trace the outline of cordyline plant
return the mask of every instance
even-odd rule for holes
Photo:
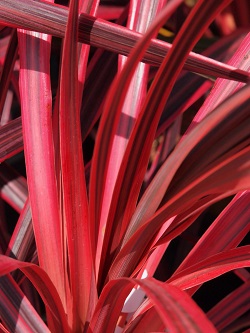
[[[101,1],[95,0],[70,0],[70,4],[28,0],[0,0],[1,48],[0,113],[0,160],[1,199],[0,212],[0,332],[81,332],[94,333],[109,332],[244,332],[250,327],[249,319],[250,247],[247,243],[250,215],[250,74],[249,1],[211,0],[188,1],[174,0]],[[22,162],[22,149],[25,157],[25,173],[17,169]],[[8,215],[15,210],[18,215]]]

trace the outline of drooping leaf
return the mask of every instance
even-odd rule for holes
[[[247,234],[250,228],[249,223],[250,210],[249,205],[249,199],[250,195],[249,191],[246,191],[235,196],[235,197],[211,225],[198,242],[186,257],[185,259],[178,268],[176,272],[177,272],[186,268],[198,261],[204,260],[207,257],[238,245]],[[237,224],[235,222],[237,218]]]
[[[1,321],[4,325],[5,330],[0,332],[7,332],[11,333],[15,332],[40,333],[44,332],[49,333],[50,331],[42,319],[33,307],[18,285],[10,275],[6,276],[0,276],[0,311]]]
[[[249,292],[250,284],[249,280],[243,284],[229,294],[212,308],[207,314],[208,317],[213,323],[219,331],[223,330],[227,326],[235,320],[241,316],[249,310]]]
[[[218,126],[222,120],[228,118],[228,133],[230,133],[231,127],[231,113],[240,118],[247,128],[247,115],[246,111],[248,107],[248,94],[250,86],[248,85],[232,96],[194,128],[176,148],[159,171],[154,181],[154,184],[144,199],[144,204],[140,206],[141,211],[140,214],[133,215],[142,226],[128,241],[122,250],[118,255],[115,261],[121,267],[121,263],[128,254],[133,254],[126,266],[132,268],[132,257],[139,259],[140,255],[146,250],[144,246],[148,246],[149,241],[162,224],[171,217],[187,210],[191,207],[190,214],[195,214],[197,209],[208,202],[212,203],[215,198],[218,197],[218,193],[223,192],[223,197],[233,194],[232,190],[234,187],[234,193],[248,188],[249,174],[248,164],[249,162],[249,148],[245,148],[234,156],[234,151],[232,151],[232,156],[228,158],[228,165],[225,159],[218,159],[219,165],[209,174],[209,167],[206,173],[203,174],[195,187],[195,179],[192,185],[190,185],[190,191],[187,186],[184,191],[186,194],[182,196],[180,188],[177,196],[170,196],[164,205],[152,216],[150,211],[153,207],[153,201],[159,201],[158,196],[168,192],[167,188],[173,177],[175,171],[181,163],[181,156],[187,156],[189,150],[196,146],[197,142],[201,142],[202,137],[211,136],[212,139],[216,132],[220,136],[219,130],[215,131],[215,125]],[[171,239],[183,231],[182,224],[190,215],[187,212],[168,227],[165,234],[165,241]],[[145,204],[146,200],[150,200],[150,206]],[[196,209],[191,205],[197,204]],[[124,270],[122,274],[128,274]],[[226,126],[222,129],[226,131]],[[143,225],[143,220],[147,223]],[[224,126],[227,123],[223,121]],[[206,143],[207,139],[202,142]],[[214,149],[218,148],[215,145]],[[183,181],[185,184],[185,177]],[[116,274],[118,272],[116,267]],[[235,105],[233,104],[234,99]]]
[[[117,322],[124,300],[132,287],[137,284],[141,286],[156,309],[160,317],[166,328],[172,332],[216,332],[212,324],[207,319],[205,315],[193,301],[183,292],[179,289],[170,285],[163,283],[151,278],[140,280],[124,278],[121,279],[110,281],[105,287],[97,304],[96,311],[90,323],[88,333],[93,332],[97,333],[102,331],[104,326],[109,331],[113,331]]]
[[[68,326],[63,306],[57,291],[55,287],[45,271],[36,265],[15,260],[6,256],[0,255],[0,276],[5,275],[11,272],[16,269],[20,269],[29,279],[37,289],[45,304],[50,310],[51,318],[53,318],[53,324],[56,331],[54,332],[68,332]]]
[[[250,266],[250,246],[243,246],[238,248],[233,249],[219,253],[193,265],[183,270],[178,273],[173,277],[168,280],[168,283],[175,285],[184,290],[203,283],[234,269]]]

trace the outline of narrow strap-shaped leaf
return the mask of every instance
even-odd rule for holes
[[[88,62],[88,58],[90,47],[90,46],[86,44],[81,44],[83,45],[79,45],[80,49],[79,61],[78,68],[79,90],[79,104],[83,96],[82,95],[83,88],[85,81],[86,71]],[[99,2],[99,0],[89,0],[85,1],[81,0],[79,6],[79,13],[83,13],[95,16],[98,8]]]
[[[43,300],[46,306],[49,308],[55,329],[58,330],[54,332],[68,332],[68,325],[66,319],[66,317],[61,300],[55,287],[50,279],[44,270],[37,266],[33,264],[19,261],[13,259],[6,256],[0,255],[0,275],[6,275],[14,270],[19,269],[26,275],[33,284],[39,293]]]
[[[207,92],[208,92],[212,85],[212,81],[204,78],[200,76],[195,75],[189,72],[187,72],[179,77],[174,86],[166,105],[162,115],[157,132],[157,136],[162,133],[164,129],[168,128],[173,121],[179,114],[184,112],[196,101]],[[228,58],[229,54],[234,54],[236,51],[245,35],[241,33],[237,32],[229,36],[224,37],[220,39],[202,53],[205,56],[215,59],[219,61],[223,61]]]
[[[27,189],[27,184],[26,179],[12,168],[12,167],[5,163],[0,164],[0,184],[1,188],[0,192],[1,197],[13,207],[16,211],[20,213],[27,199],[28,192]]]
[[[207,315],[211,321],[216,327],[218,330],[222,330],[227,325],[236,319],[249,309],[247,298],[248,300],[249,280],[239,287],[217,304],[213,309],[209,311]],[[197,280],[202,279],[205,281],[207,276],[208,281],[222,274],[222,270],[223,262],[222,258],[223,256],[226,262],[232,260],[231,267],[226,267],[226,263],[225,265],[223,273],[227,272],[227,268],[232,271],[236,266],[244,265],[244,259],[240,262],[237,260],[241,257],[237,255],[232,261],[233,254],[229,251],[219,256],[212,256],[207,263],[207,270],[205,273],[205,267],[203,273],[200,271],[194,271],[193,276],[186,274],[189,269],[192,270],[190,266],[187,271],[183,271],[183,281],[187,278],[186,282],[190,277],[190,283],[194,282],[197,277]],[[135,317],[134,324],[132,320],[128,327],[135,328],[139,331],[147,327],[155,316],[154,310],[151,306],[144,314],[139,308]],[[244,249],[237,249],[238,254]],[[212,259],[216,265],[212,267]],[[124,331],[133,332],[129,328]],[[246,262],[249,267],[249,258]],[[245,251],[249,253],[249,249]],[[193,266],[198,267],[199,264]],[[138,325],[136,323],[138,317]],[[205,264],[205,261],[200,264]],[[170,278],[173,282],[174,279]],[[220,260],[216,260],[220,257]],[[180,284],[181,279],[179,279]]]
[[[117,280],[111,281],[106,285],[97,304],[96,311],[90,323],[89,332],[101,333],[104,326],[109,332],[113,332],[124,301],[131,288],[135,285],[140,285],[147,295],[150,301],[154,306],[160,316],[165,328],[172,332],[209,332],[216,332],[214,327],[201,310],[192,300],[189,296],[179,289],[168,284],[163,283],[151,278],[141,280],[135,279],[122,278]]]
[[[88,207],[82,150],[82,144],[80,128],[80,113],[78,93],[78,77],[77,68],[78,64],[77,57],[77,53],[78,1],[72,0],[70,4],[70,11],[63,48],[63,55],[61,73],[60,96],[60,112],[59,116],[60,134],[60,143],[61,165],[63,213],[63,220],[67,234],[67,248],[68,246],[70,284],[73,302],[73,309],[72,330],[79,329],[85,322],[87,313],[91,282],[93,271],[93,262],[91,250],[89,231],[89,226]]]
[[[46,271],[57,288],[64,304],[65,304],[64,283],[63,257],[61,233],[61,222],[59,214],[59,209],[57,191],[56,178],[54,166],[54,154],[51,115],[52,111],[52,102],[50,84],[50,44],[51,38],[46,35],[34,33],[28,33],[23,30],[18,30],[20,58],[20,87],[22,116],[24,144],[30,203],[32,214],[33,225],[39,259],[39,263]]]
[[[1,322],[5,325],[6,330],[2,331],[0,328],[1,333],[3,332],[7,332],[11,333],[16,332],[20,333],[24,332],[31,333],[47,333],[51,332],[45,324],[44,322],[35,310],[16,282],[10,274],[6,276],[0,276],[0,312]]]
[[[131,221],[131,225],[141,223],[151,216],[157,208],[164,196],[172,178],[175,171],[181,163],[180,158],[182,154],[188,154],[188,149],[187,147],[191,142],[187,136],[184,141],[183,139],[176,148],[176,152],[173,153],[166,161],[163,165],[150,185],[144,195],[140,201]],[[203,134],[199,134],[196,136],[194,132],[188,136],[193,139],[192,147],[194,148],[202,139],[204,135],[210,135],[212,140],[215,136],[220,134],[220,130],[216,131],[216,135],[213,135],[212,134],[214,127],[222,121],[222,118],[220,121],[220,114],[223,118],[222,111],[216,110],[218,117],[216,121],[211,123],[211,128],[206,121],[211,122],[208,118],[199,129],[203,132]],[[247,88],[242,88],[246,91],[241,93],[243,97],[244,95],[245,105],[246,110],[247,108],[248,91],[250,91],[250,86]],[[234,100],[236,109],[239,102],[239,99],[235,95]],[[247,112],[244,110],[242,110],[242,115],[248,122],[247,116]],[[233,107],[233,105],[229,100],[224,104]],[[230,137],[231,128],[226,131]],[[212,149],[216,150],[217,146],[213,146]],[[235,115],[239,116],[239,113],[235,111]],[[203,150],[203,155],[207,150],[207,148]],[[205,143],[209,141],[207,139],[203,141]],[[178,156],[174,155],[179,151]],[[223,105],[221,105],[221,110],[223,109]],[[223,136],[227,135],[223,132]],[[197,126],[195,131],[198,130]],[[189,168],[190,166],[185,165]],[[201,129],[203,126],[203,131]],[[183,148],[180,147],[183,145]],[[192,168],[189,170],[192,171]],[[210,132],[211,134],[207,134]],[[150,205],[148,204],[150,201]]]
[[[92,214],[92,219],[94,224],[98,230],[100,212],[107,170],[107,163],[109,160],[111,152],[111,143],[116,133],[120,115],[120,110],[123,104],[126,95],[126,91],[138,62],[149,44],[152,37],[164,22],[174,11],[181,1],[175,1],[170,3],[165,7],[140,41],[137,46],[132,52],[130,57],[127,61],[121,73],[111,87],[110,92],[106,100],[105,106],[99,128],[93,158],[90,182],[90,210]],[[107,242],[104,240],[101,262],[102,267],[100,269],[104,274],[103,267],[109,269],[106,260],[113,261],[108,248],[112,247],[112,238],[115,233],[115,229],[121,222],[120,217],[115,216],[117,212],[121,212],[125,207],[126,203],[130,202],[128,192],[128,186],[134,202],[137,198],[146,167],[142,168],[139,164],[145,160],[140,158],[138,162],[138,167],[140,167],[140,177],[137,174],[137,188],[133,188],[129,182],[123,185],[124,195],[127,197],[125,201],[119,200],[122,185],[120,180],[114,191],[115,195],[113,196],[110,208],[108,222],[105,232],[105,236],[108,240]],[[123,160],[123,168],[121,168],[119,174],[121,179],[125,179],[125,169],[129,166],[128,162]],[[152,138],[148,136],[145,142],[145,138],[140,142],[146,145],[143,147],[150,151],[151,144],[146,141]],[[126,211],[128,220],[131,214],[130,209],[134,203]],[[134,156],[140,156],[142,150],[140,146],[140,152],[136,151]],[[138,119],[142,119],[143,112],[141,112]],[[133,170],[133,176],[135,176],[135,170]],[[109,252],[109,256],[105,255]]]
[[[219,6],[212,1],[208,2],[199,1],[184,24],[176,38],[173,47],[167,55],[162,64],[154,81],[151,86],[143,108],[136,123],[126,150],[123,161],[123,166],[120,170],[115,189],[115,195],[111,204],[110,213],[110,220],[114,220],[123,225],[127,225],[127,221],[131,216],[131,210],[137,200],[139,192],[147,166],[152,144],[160,117],[173,86],[189,52],[201,36],[209,24],[216,15],[228,2],[221,2]],[[115,111],[121,102],[122,92],[118,96],[118,92],[123,89],[127,80],[127,72],[123,81],[122,75],[116,87],[116,94],[109,109],[109,115],[114,113],[112,107]],[[109,253],[116,251],[109,243]],[[128,60],[125,66],[127,71],[131,68]],[[99,168],[98,172],[105,172],[105,169],[101,171],[100,167],[103,163],[99,160]],[[109,264],[105,262],[105,266],[108,268]],[[155,24],[151,31],[156,27],[156,22]],[[102,118],[106,126],[105,118]],[[131,64],[133,60],[131,53]],[[140,156],[139,160],[135,157]],[[148,36],[147,32],[144,37]],[[100,156],[102,159],[105,155]],[[109,121],[112,119],[110,115]],[[141,46],[138,43],[137,47]],[[108,151],[105,156],[108,156]],[[93,158],[93,165],[95,160]],[[107,259],[110,263],[111,260]]]
[[[3,65],[2,74],[1,72],[0,91],[0,119],[1,117],[5,100],[11,79],[12,73],[17,56],[17,34],[16,29],[13,29],[11,36],[10,42],[7,50],[5,58],[5,62]]]
[[[23,146],[22,127],[21,118],[19,117],[2,126],[1,128],[0,126],[0,139],[1,143],[0,152],[0,163],[20,152],[23,150]]]
[[[63,38],[65,34],[65,30],[68,12],[65,7],[50,4],[46,2],[40,2],[38,7],[37,1],[31,0],[26,0],[19,4],[13,0],[0,1],[0,22],[18,28],[24,28],[28,30],[43,32],[54,36]],[[79,42],[90,44],[93,46],[102,48],[125,55],[129,54],[142,35],[140,34],[109,22],[85,14],[81,14],[79,20],[80,31],[79,38]],[[235,68],[215,61],[194,53],[191,53],[186,65],[186,69],[209,76],[230,78],[244,82],[249,82],[249,74],[236,69]],[[156,65],[160,65],[167,52],[171,49],[171,44],[157,40],[153,40],[152,45],[146,53],[143,61]],[[100,38],[100,31],[103,31],[102,38]],[[53,24],[50,19],[51,15],[53,18]]]
[[[249,220],[250,214],[249,202],[250,196],[249,190],[240,194],[236,195],[229,205],[227,206],[203,235],[178,268],[176,272],[184,269],[198,261],[200,261],[211,255],[238,245],[250,230]],[[236,219],[238,223],[235,223]]]
[[[28,198],[22,210],[16,225],[8,246],[7,250],[6,255],[10,257],[15,258],[21,261],[29,261],[30,258],[27,257],[31,246],[34,245],[34,235],[29,201]]]
[[[81,129],[83,142],[87,136],[90,132],[94,125],[101,115],[103,103],[108,90],[117,72],[117,54],[101,49],[97,49],[94,55],[89,61],[87,70],[82,99],[81,114]],[[123,25],[127,18],[128,14],[128,8],[126,7],[118,19],[116,23],[120,25]],[[88,111],[91,109],[91,112]]]
[[[232,322],[241,316],[249,310],[249,296],[250,282],[249,280],[243,284],[239,287],[233,291],[218,303],[207,313],[207,315],[219,331],[220,331],[230,324]]]
[[[97,248],[97,266],[98,268],[103,241],[103,237],[111,201],[117,176],[119,171],[130,134],[141,109],[143,103],[145,99],[147,90],[148,76],[149,66],[146,65],[140,62],[135,70],[129,86],[126,92],[126,97],[120,110],[116,111],[120,113],[120,117],[116,133],[112,141],[112,149],[110,154],[110,158],[108,162],[107,169],[106,181],[104,185],[104,190],[101,215],[100,218],[99,234]],[[130,5],[130,10],[127,23],[127,27],[134,31],[145,32],[148,27],[154,19],[157,14],[164,6],[164,1],[154,1],[149,0],[145,1],[133,1]],[[119,59],[119,70],[121,71],[127,59],[120,56]],[[111,237],[115,240],[119,241],[119,226],[116,231],[116,235]],[[136,15],[133,13],[139,13]]]
[[[188,227],[191,223],[187,223],[190,217],[215,202],[226,197],[236,193],[236,192],[244,190],[249,187],[250,183],[249,172],[249,160],[250,148],[240,153],[239,157],[234,160],[230,161],[225,170],[224,167],[210,178],[211,177],[206,178],[205,182],[200,183],[201,186],[197,193],[195,188],[193,193],[193,190],[173,205],[168,212],[168,209],[159,210],[159,214],[156,213],[147,223],[148,232],[152,232],[156,225],[162,223],[172,215],[178,214],[180,210],[184,209],[183,214],[181,213],[182,218],[180,220],[176,219],[166,230],[158,244],[160,244],[176,237]],[[219,197],[218,194],[211,197],[211,193],[216,193],[219,188],[222,193]],[[138,249],[141,248],[145,240],[141,244],[138,239],[137,243]],[[197,207],[192,207],[192,202],[198,202]],[[229,175],[233,175],[232,178],[224,178],[225,174]],[[140,237],[140,241],[142,241],[144,236],[141,233]],[[201,198],[205,198],[207,202],[203,203]],[[191,207],[191,212],[189,212],[188,207]],[[238,175],[234,174],[235,170]],[[118,256],[122,255],[121,251]],[[197,195],[193,195],[195,191]],[[184,203],[183,207],[180,205]],[[147,241],[149,242],[149,237]]]
[[[151,191],[147,193],[146,200],[150,200],[151,205],[152,205],[156,195],[160,194],[161,185],[166,181],[166,185],[170,182],[176,169],[181,163],[181,156],[188,154],[188,150],[194,148],[196,143],[200,141],[202,136],[211,133],[215,125],[220,123],[220,119],[222,120],[227,112],[228,115],[232,112],[241,118],[240,111],[244,114],[246,109],[240,106],[239,99],[243,98],[246,108],[250,86],[248,85],[235,94],[225,102],[199,124],[194,129],[179,145],[169,157],[157,175],[157,177],[161,174],[155,184],[156,187],[152,187]],[[227,177],[230,173],[225,173],[221,167],[217,168],[220,175],[213,180],[204,176],[203,180],[202,191],[200,199],[200,205],[202,205],[202,200],[206,200],[211,201],[215,199],[208,197],[212,193],[217,193],[220,186],[228,184],[227,190],[222,187],[221,190],[224,196],[233,194],[232,192],[229,194],[233,187],[235,187],[235,193],[247,188],[249,179],[249,171],[247,165],[249,162],[249,147],[238,154],[240,160],[229,158],[228,160],[230,168],[227,172],[233,173]],[[171,199],[152,217],[147,222],[147,228],[145,224],[127,243],[126,248],[119,253],[117,257],[116,265],[121,258],[126,259],[125,253],[134,253],[134,259],[145,250],[145,247],[148,246],[149,239],[152,239],[152,230],[158,231],[160,226],[171,217],[192,206],[195,202],[199,204],[198,197],[189,197],[189,193],[185,199],[182,197],[176,205],[169,210],[165,210],[171,203]],[[152,214],[148,209],[148,204],[141,206],[142,209],[139,215],[135,214],[135,218],[139,221],[143,215],[144,210],[148,219]],[[167,231],[168,237],[172,233],[171,238],[178,234],[177,229],[177,223],[171,224]],[[234,182],[233,177],[236,177],[236,164],[239,172],[238,177],[238,181]],[[184,221],[190,216],[185,214]],[[241,172],[242,162],[245,166]],[[122,260],[119,264],[120,268],[123,265]],[[192,209],[192,214],[196,213],[196,210]],[[164,189],[162,195],[167,189],[167,185]],[[230,121],[232,117],[228,116],[228,120]],[[132,263],[130,256],[130,269]],[[223,116],[223,108],[226,112]],[[128,261],[126,264],[124,259],[124,264],[128,266]],[[115,274],[119,271],[115,269]],[[238,182],[239,187],[235,186]],[[213,171],[210,176],[213,177]],[[165,239],[165,241],[169,240],[170,238]],[[165,172],[163,171],[166,166]],[[225,193],[229,190],[228,194]],[[149,199],[152,194],[151,200]],[[233,106],[233,100],[235,103]]]
[[[164,64],[162,64],[162,72],[157,76],[155,81],[152,86],[148,96],[147,105],[145,102],[145,110],[147,110],[144,115],[150,114],[150,108],[153,115],[148,117],[150,126],[146,129],[146,119],[144,117],[140,124],[138,121],[138,127],[134,132],[136,138],[134,142],[132,140],[135,138],[131,138],[131,146],[128,147],[128,152],[126,157],[124,160],[124,164],[126,165],[126,159],[130,154],[129,162],[130,160],[129,166],[130,165],[132,169],[132,154],[138,154],[142,155],[144,151],[146,156],[146,146],[147,146],[144,142],[145,138],[145,134],[147,133],[147,140],[149,136],[149,128],[152,132],[151,136],[154,132],[153,128],[151,124],[157,123],[157,116],[156,112],[157,108],[160,114],[160,110],[162,110],[164,102],[164,98],[167,99],[170,92],[172,85],[172,81],[175,74],[176,76],[176,69],[174,69],[174,73],[170,74],[171,68],[170,64],[164,68]],[[195,24],[195,20],[198,16],[202,17],[206,10],[202,11],[202,1],[201,4],[201,8],[196,7],[198,12],[193,11],[194,15],[192,17],[192,11],[189,18],[193,17],[192,28],[193,28]],[[168,63],[168,59],[173,61],[172,66],[179,66],[177,59],[177,54],[175,54],[173,48],[169,55],[169,59],[167,56],[164,62],[166,64]],[[185,36],[185,42],[188,43],[188,38],[186,30],[187,30],[191,33],[192,29],[188,28],[188,19],[186,23],[187,27],[186,29],[183,25],[183,36]],[[135,146],[139,146],[139,141],[144,143],[144,148],[140,147],[140,150],[135,150]],[[129,183],[128,179],[129,172],[127,167],[126,174],[126,182]],[[183,57],[181,50],[177,50],[178,54]],[[128,185],[133,189],[133,183]],[[138,181],[138,177],[135,177],[137,183]],[[172,58],[171,60],[171,52],[173,51]],[[135,167],[139,169],[139,164]],[[210,5],[213,7],[212,3],[210,1]],[[212,10],[216,10],[216,6]],[[179,36],[181,39],[181,31]],[[160,93],[159,89],[163,89]],[[150,209],[154,206],[150,205]],[[135,133],[138,129],[138,134]],[[139,138],[139,137],[141,137],[142,142]],[[163,82],[164,82],[165,80],[165,86]],[[136,174],[134,169],[134,174]],[[124,192],[124,187],[122,186]],[[135,178],[134,181],[135,184]]]
[[[189,132],[196,123],[200,121],[213,109],[227,97],[234,93],[236,91],[240,89],[244,84],[233,81],[226,81],[223,79],[217,79],[210,94],[194,118],[191,124],[188,129]],[[241,43],[239,47],[233,56],[229,61],[228,64],[249,72],[250,68],[249,50],[250,48],[250,32],[245,37]]]
[[[250,267],[250,246],[243,246],[241,247],[222,252],[210,257],[187,268],[174,275],[174,277],[171,277],[167,282],[177,286],[184,290],[201,284],[225,273],[233,270],[239,268],[246,267]]]

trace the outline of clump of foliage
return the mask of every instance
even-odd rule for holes
[[[148,0],[126,1],[70,0],[69,4],[29,0],[0,0],[1,46],[0,117],[0,177],[1,183],[0,228],[0,332],[90,332],[242,332],[250,327],[248,298],[249,284],[250,247],[247,243],[250,213],[250,111],[249,107],[250,83],[250,66],[249,5],[249,1],[211,0],[186,1]]]

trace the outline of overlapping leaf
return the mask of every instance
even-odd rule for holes
[[[33,0],[26,0],[21,3],[15,3],[13,7],[13,0],[6,0],[0,3],[1,7],[0,18],[0,22],[17,28],[21,27],[30,30],[46,33],[58,37],[64,37],[68,13],[67,9],[61,6],[53,5],[46,2],[40,2],[39,5]],[[79,20],[80,33],[79,36],[79,41],[112,51],[121,54],[128,55],[140,38],[140,34],[122,27],[111,23],[85,14],[81,14]],[[191,58],[187,61],[186,68],[192,71],[206,75],[211,75],[239,80],[245,82],[249,82],[249,74],[236,69],[236,68],[217,62],[199,55],[191,54]],[[153,40],[152,45],[146,53],[143,60],[152,64],[160,65],[166,54],[171,49],[171,44],[166,43],[158,40]],[[102,31],[102,38],[100,38],[100,31]],[[50,17],[53,17],[53,22],[51,22]]]
[[[141,112],[127,147],[123,162],[116,185],[115,192],[111,206],[109,221],[116,221],[117,225],[122,223],[122,230],[126,226],[133,210],[141,185],[147,165],[151,147],[160,116],[171,91],[173,85],[185,61],[185,54],[187,56],[192,46],[195,46],[195,35],[198,40],[202,33],[201,25],[206,30],[206,25],[221,8],[209,1],[209,10],[202,1],[199,6],[195,7],[200,16],[196,15],[195,9],[189,17],[192,22],[192,29],[189,25],[189,20],[183,25],[182,29],[176,39],[176,43],[171,50],[160,67],[159,72],[150,89],[144,107]],[[114,129],[116,125],[116,121],[110,116],[115,113],[120,104],[123,97],[122,89],[124,89],[130,69],[130,63],[127,62],[126,72],[124,70],[124,83],[121,76],[113,93],[118,90],[120,94],[114,97],[108,102],[110,106],[108,109],[109,113],[107,118],[103,117],[100,129],[100,135],[105,143],[113,134],[108,134],[109,124],[112,124],[111,128]],[[98,157],[98,174],[95,174],[96,170],[93,166],[93,175],[92,179],[102,179],[101,173],[105,173],[105,162],[100,160],[109,157],[109,151],[102,151]],[[99,193],[94,193],[97,204],[101,197],[102,193],[100,188]],[[110,243],[109,254],[109,259],[111,254],[115,250]],[[105,266],[108,269],[110,261],[107,256]],[[192,45],[191,45],[186,31],[192,36]],[[194,29],[195,22],[199,25],[199,29]],[[185,43],[179,42],[185,36]],[[98,140],[95,148],[98,153]],[[96,162],[94,154],[93,163],[94,167]],[[208,11],[212,17],[206,17]],[[151,31],[158,26],[155,24]],[[105,127],[105,134],[101,129]],[[131,55],[131,64],[134,56]],[[99,167],[103,165],[103,168]]]
[[[122,106],[117,111],[117,115],[120,114],[120,118],[118,122],[117,131],[114,136],[110,141],[110,146],[112,146],[109,159],[107,162],[107,173],[105,179],[103,198],[101,209],[100,221],[97,248],[98,249],[96,261],[98,267],[101,254],[102,246],[103,242],[109,241],[110,235],[105,233],[106,224],[115,184],[119,172],[126,147],[133,127],[139,114],[146,96],[149,67],[142,63],[139,63],[131,79],[130,84],[127,89],[126,96]],[[130,12],[128,18],[127,27],[134,31],[145,32],[157,14],[163,7],[165,1],[139,1],[131,3]],[[127,60],[125,57],[119,57],[119,67],[118,76]],[[119,238],[119,230],[116,230],[116,236],[111,236],[114,240]],[[134,14],[138,11],[138,15]]]
[[[137,257],[139,263],[139,257],[145,250],[153,236],[159,228],[166,220],[175,215],[185,212],[185,214],[178,219],[166,230],[165,241],[177,235],[185,229],[182,224],[189,217],[188,210],[191,206],[190,213],[195,214],[196,210],[203,205],[213,201],[221,192],[224,197],[245,189],[249,187],[249,147],[244,149],[234,156],[234,150],[231,158],[229,152],[228,162],[226,162],[226,157],[219,159],[217,168],[212,169],[208,169],[207,173],[201,173],[201,178],[197,180],[197,189],[195,179],[189,190],[187,183],[182,194],[180,189],[176,195],[170,196],[162,208],[143,225],[126,244],[123,249],[118,255],[115,263],[121,265],[128,254],[131,254],[130,260],[127,264],[130,268],[129,270],[132,274],[132,256]],[[214,125],[218,126],[223,119],[223,125],[228,118],[228,133],[230,133],[231,114],[241,118],[244,123],[249,121],[246,110],[248,109],[248,97],[250,86],[248,85],[226,101],[211,114],[192,131],[186,137],[179,145],[163,165],[154,181],[154,185],[145,197],[145,200],[151,200],[151,206],[143,205],[143,209],[140,214],[133,216],[140,221],[145,221],[150,217],[153,200],[159,202],[157,196],[163,196],[174,175],[175,171],[181,163],[181,157],[187,156],[189,151],[193,149],[197,143],[202,141],[202,137],[214,136]],[[192,207],[196,201],[196,207]],[[119,272],[115,268],[116,274]],[[246,128],[250,126],[246,124]],[[183,181],[185,185],[185,177]],[[126,274],[124,270],[122,274]],[[207,139],[202,142],[207,142]],[[220,135],[218,131],[216,133]],[[242,135],[248,135],[247,133]]]
[[[16,269],[20,269],[30,280],[34,285],[39,292],[46,306],[49,308],[51,317],[53,321],[54,332],[68,332],[68,325],[66,319],[66,317],[61,300],[52,282],[49,278],[47,274],[39,267],[33,264],[23,262],[15,260],[6,256],[0,255],[0,276],[5,275],[11,272]]]
[[[133,285],[138,284],[143,288],[150,300],[154,305],[166,328],[173,332],[216,332],[212,324],[208,321],[206,317],[194,302],[184,293],[179,289],[170,285],[157,281],[151,278],[140,280],[124,278],[123,278],[109,282],[104,289],[97,304],[96,310],[87,333],[97,332],[95,333],[102,332],[104,326],[109,331],[113,331],[117,322],[123,303],[126,297]]]

